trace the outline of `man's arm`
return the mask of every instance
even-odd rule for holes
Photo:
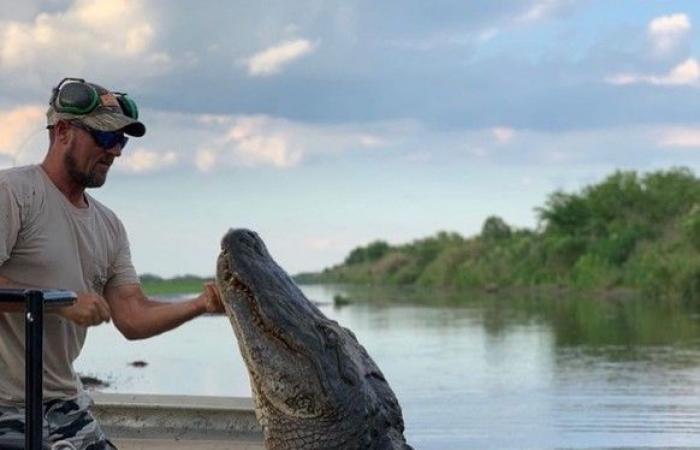
[[[193,300],[177,303],[166,303],[153,301],[147,298],[142,289],[140,284],[127,284],[114,287],[106,287],[105,296],[111,310],[111,316],[116,327],[129,340],[148,338],[175,328],[185,322],[206,313],[220,313],[224,311],[216,286],[212,283],[205,283],[203,292]]]
[[[0,266],[9,258],[17,240],[22,224],[22,219],[20,211],[20,206],[13,190],[7,182],[2,182],[0,185]],[[0,303],[0,313],[11,312],[22,312],[26,309],[24,305],[18,304]],[[7,288],[24,288],[28,286],[22,286],[10,279],[0,276],[0,286]]]

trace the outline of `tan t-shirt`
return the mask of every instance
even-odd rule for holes
[[[106,285],[114,286],[139,282],[131,260],[128,239],[123,225],[113,212],[86,193],[88,207],[81,209],[72,205],[53,183],[40,166],[27,166],[0,171],[0,275],[19,283],[35,287],[68,289],[79,293],[91,291],[103,295]],[[44,315],[44,400],[72,397],[78,394],[82,386],[71,365],[79,354],[85,341],[86,329],[53,313]],[[0,405],[24,404],[25,344],[24,318],[22,313],[0,313]]]

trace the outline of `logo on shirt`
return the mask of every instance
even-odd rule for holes
[[[107,277],[104,277],[106,276],[100,274],[96,274],[93,278],[92,283],[93,288],[96,293],[102,294],[107,281]]]

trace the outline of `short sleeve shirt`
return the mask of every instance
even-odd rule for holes
[[[139,282],[131,260],[128,238],[122,223],[112,211],[86,193],[87,208],[76,208],[54,184],[41,167],[37,165],[0,171],[0,275],[18,283],[35,287],[67,289],[78,293],[93,292],[103,295],[106,287]],[[86,329],[55,314],[46,314],[44,320],[44,400],[75,397],[82,387],[71,365],[79,354],[85,341]],[[22,313],[0,313],[0,405],[16,405],[24,402],[24,319]]]

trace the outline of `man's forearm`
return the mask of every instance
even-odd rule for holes
[[[206,312],[206,308],[200,298],[196,298],[185,302],[175,303],[168,303],[158,302],[151,300],[144,300],[138,312],[131,317],[129,329],[123,331],[125,335],[128,339],[142,339],[157,335],[175,328],[184,323]]]
[[[111,316],[115,325],[127,339],[141,339],[154,336],[177,327],[182,324],[206,312],[221,313],[225,311],[214,283],[208,282],[203,285],[203,292],[195,298],[189,301],[174,303],[164,303],[151,300],[145,295],[140,284],[136,283],[107,287],[105,295],[111,309]]]

